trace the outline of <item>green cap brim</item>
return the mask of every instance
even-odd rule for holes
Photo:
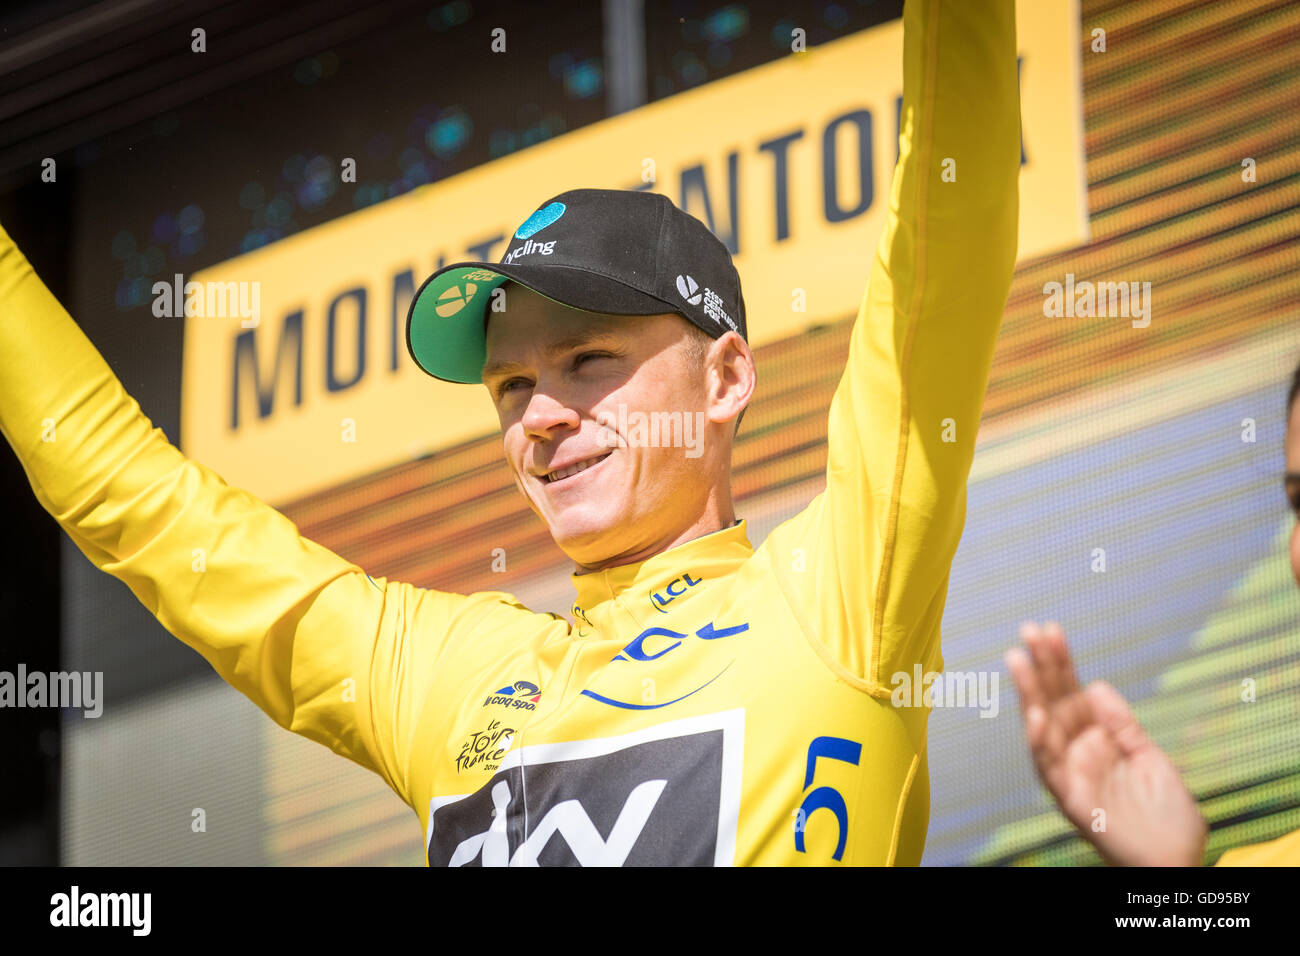
[[[485,321],[492,291],[510,278],[481,263],[449,266],[431,276],[417,292],[412,302],[407,321],[407,346],[412,358],[423,370],[437,378],[456,383],[481,383],[481,373],[486,360]]]

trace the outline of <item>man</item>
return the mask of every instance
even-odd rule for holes
[[[734,428],[755,387],[739,281],[724,249],[702,225],[654,194],[576,189],[545,201],[518,229],[500,263],[458,263],[431,277],[413,303],[407,332],[411,354],[430,375],[487,385],[500,417],[505,454],[522,492],[575,565],[573,621],[527,610],[506,593],[455,595],[376,578],[300,536],[287,519],[165,443],[6,238],[0,258],[0,421],[42,502],[95,564],[124,580],[161,621],[281,724],[377,772],[420,816],[430,865],[919,863],[928,817],[925,710],[891,706],[892,674],[940,669],[939,628],[991,358],[1016,254],[1019,125],[1014,14],[1011,0],[909,0],[905,10],[903,133],[888,217],[830,414],[827,490],[754,549],[733,509],[728,473]],[[701,455],[651,441],[622,422],[677,413],[703,424]],[[57,422],[58,441],[41,442],[41,421]],[[193,549],[205,549],[206,571],[191,570]]]
[[[1194,799],[1167,755],[1149,739],[1121,694],[1102,680],[1080,689],[1062,628],[1053,621],[1042,627],[1027,621],[1020,632],[1026,648],[1009,650],[1005,659],[1020,693],[1027,738],[1037,773],[1065,815],[1108,862],[1119,865],[1201,865],[1207,827]],[[1296,368],[1288,395],[1284,490],[1297,520],[1292,532],[1289,553],[1294,577],[1300,582],[1300,368]],[[1219,865],[1300,865],[1300,829],[1269,842],[1230,850],[1220,856]],[[1105,808],[1108,823],[1104,830],[1092,829],[1093,812]]]

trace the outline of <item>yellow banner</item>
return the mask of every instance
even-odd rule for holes
[[[856,312],[883,223],[897,148],[903,26],[897,20],[640,108],[311,229],[196,274],[206,304],[186,321],[182,393],[183,451],[273,504],[292,499],[498,429],[485,388],[445,384],[422,374],[406,353],[404,320],[412,291],[440,265],[467,260],[499,261],[511,232],[546,198],[575,187],[654,188],[703,221],[731,248],[744,290],[751,344],[762,344]],[[1036,0],[1018,4],[1022,113],[1020,256],[1024,259],[1085,242],[1088,237],[1081,103],[1079,17],[1076,0]],[[796,284],[806,293],[806,312],[790,308]],[[172,299],[178,303],[186,292],[179,282]]]

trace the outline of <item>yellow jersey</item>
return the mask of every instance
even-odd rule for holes
[[[1012,0],[911,0],[906,4],[902,131],[885,232],[874,254],[844,373],[829,409],[827,489],[753,548],[743,521],[634,564],[576,576],[572,618],[530,611],[507,593],[452,594],[376,577],[301,535],[288,518],[173,447],[152,425],[9,238],[0,230],[0,424],[42,504],[95,566],[121,579],[169,631],[204,655],[219,675],[281,724],[378,773],[419,815],[430,865],[809,864],[918,864],[929,814],[925,705],[894,706],[895,675],[942,671],[940,628],[949,572],[965,519],[965,493],[991,360],[1016,257],[1020,152],[1016,46]]]

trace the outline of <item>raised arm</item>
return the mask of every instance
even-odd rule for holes
[[[1012,0],[908,0],[904,12],[904,91],[899,158],[889,198],[889,212],[851,339],[848,363],[829,410],[827,490],[806,511],[772,533],[772,564],[825,654],[876,694],[887,694],[894,672],[942,668],[938,634],[950,568],[963,527],[968,477],[996,338],[1017,254],[1019,121],[1014,5]]]
[[[405,799],[406,730],[420,705],[420,687],[403,683],[413,674],[428,675],[439,641],[417,642],[416,633],[444,636],[454,615],[472,599],[369,579],[360,568],[300,535],[291,521],[249,493],[228,486],[216,472],[184,456],[150,423],[90,342],[33,271],[5,231],[0,228],[0,429],[18,456],[39,501],[94,565],[122,580],[168,630],[205,657],[219,674],[279,723],[379,773]]]

